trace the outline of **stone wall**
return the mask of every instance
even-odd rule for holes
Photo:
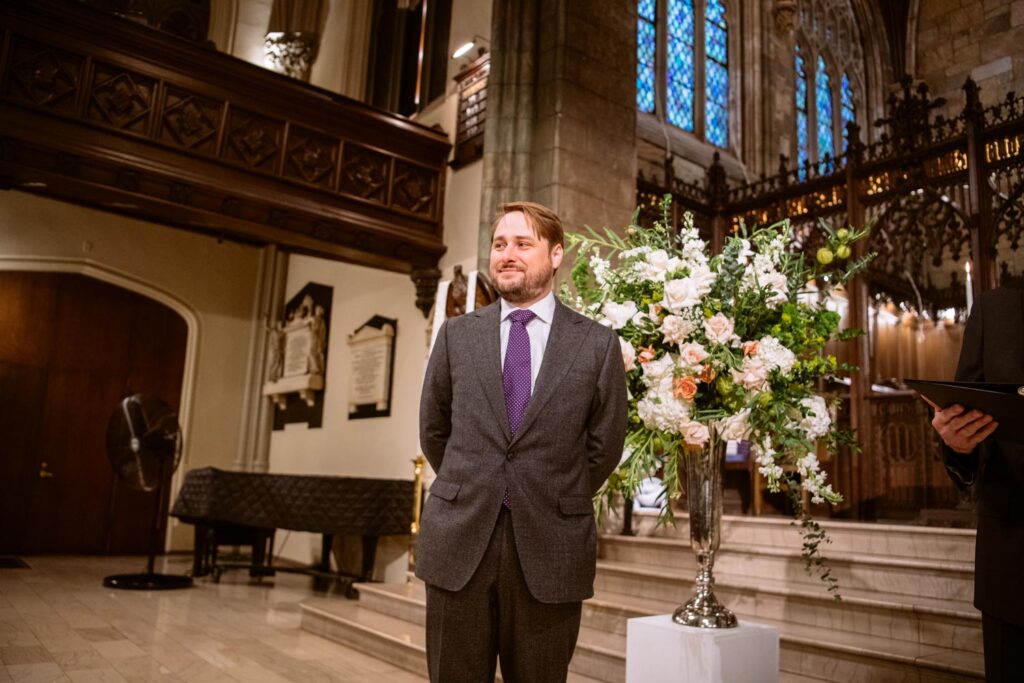
[[[635,56],[635,3],[629,0],[495,0],[492,28],[493,44],[488,120],[485,142],[480,239],[480,264],[488,260],[490,222],[499,203],[524,198],[548,205],[559,214],[568,230],[579,230],[584,224],[622,226],[627,222],[635,202],[636,157]]]
[[[967,77],[971,76],[981,87],[982,104],[990,105],[1003,98],[1008,91],[1024,92],[1024,0],[928,0],[920,2],[916,35],[911,40],[916,60],[914,75],[928,84],[933,94],[948,99],[944,114],[957,115],[962,109],[964,100],[961,89]]]

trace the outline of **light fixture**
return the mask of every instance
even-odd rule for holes
[[[452,55],[452,59],[457,59],[463,56],[469,52],[475,45],[475,41],[470,41],[465,43],[456,50]]]
[[[470,41],[466,42],[456,49],[452,54],[452,59],[458,59],[465,56],[475,47],[483,43],[491,43],[488,39],[476,34],[475,33]],[[480,53],[482,55],[486,49],[482,46],[479,47]]]

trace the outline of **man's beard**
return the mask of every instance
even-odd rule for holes
[[[551,284],[554,272],[552,267],[548,267],[532,273],[520,271],[524,275],[516,284],[502,285],[496,274],[492,273],[493,282],[495,289],[502,298],[513,304],[532,300],[541,295]]]

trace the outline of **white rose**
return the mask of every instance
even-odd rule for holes
[[[665,342],[669,344],[677,344],[682,342],[692,334],[695,326],[691,321],[676,315],[667,315],[663,321],[660,330],[664,337]]]
[[[690,277],[696,284],[698,290],[702,296],[709,293],[715,281],[716,276],[706,264],[698,264],[691,267]]]
[[[679,357],[681,362],[692,367],[702,363],[709,355],[702,345],[698,343],[688,343],[680,347]]]
[[[729,342],[733,335],[734,325],[733,321],[720,312],[711,318],[704,321],[704,329],[708,339],[714,343],[725,344]]]
[[[686,444],[691,446],[700,447],[704,446],[708,441],[710,437],[710,433],[707,426],[699,422],[691,421],[682,426],[680,430]]]
[[[761,390],[766,384],[769,371],[763,360],[755,356],[751,356],[744,359],[739,369],[732,371],[734,381],[748,390]]]
[[[662,303],[664,307],[675,313],[679,313],[682,309],[696,305],[700,302],[700,293],[696,282],[689,278],[684,278],[667,281],[664,290],[664,295]]]
[[[778,304],[785,303],[788,299],[788,281],[784,274],[772,270],[767,276],[761,278],[761,284],[769,289],[773,294],[768,300],[768,304]]]
[[[646,254],[643,269],[644,274],[647,279],[655,281],[664,281],[667,275],[677,269],[679,264],[679,259],[676,257],[670,257],[665,250],[659,249],[650,252]]]
[[[723,441],[739,441],[747,439],[749,435],[749,426],[748,421],[750,413],[750,409],[743,409],[739,413],[725,418],[719,421],[717,426]]]
[[[636,351],[632,344],[619,336],[619,340],[625,371],[628,372],[635,368]]]
[[[628,323],[639,312],[636,303],[632,301],[628,301],[622,304],[611,301],[607,301],[602,308],[602,324],[609,324],[614,329],[620,329]]]

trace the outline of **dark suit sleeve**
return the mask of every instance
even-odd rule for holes
[[[447,335],[449,326],[447,320],[439,330],[428,364],[421,393],[420,412],[420,444],[426,458],[436,473],[440,472],[445,449],[451,433],[452,393],[452,385],[448,352]]]
[[[595,494],[621,460],[626,431],[628,414],[626,380],[620,345],[616,334],[607,329],[607,341],[596,390],[590,409],[587,431],[587,448],[591,493]]]
[[[973,309],[966,325],[955,377],[956,381],[984,382],[983,345],[983,300],[979,300],[978,304]],[[969,454],[959,454],[943,444],[942,448],[944,464],[953,481],[960,489],[965,490],[973,485],[977,478],[982,451],[987,447],[983,444]]]

